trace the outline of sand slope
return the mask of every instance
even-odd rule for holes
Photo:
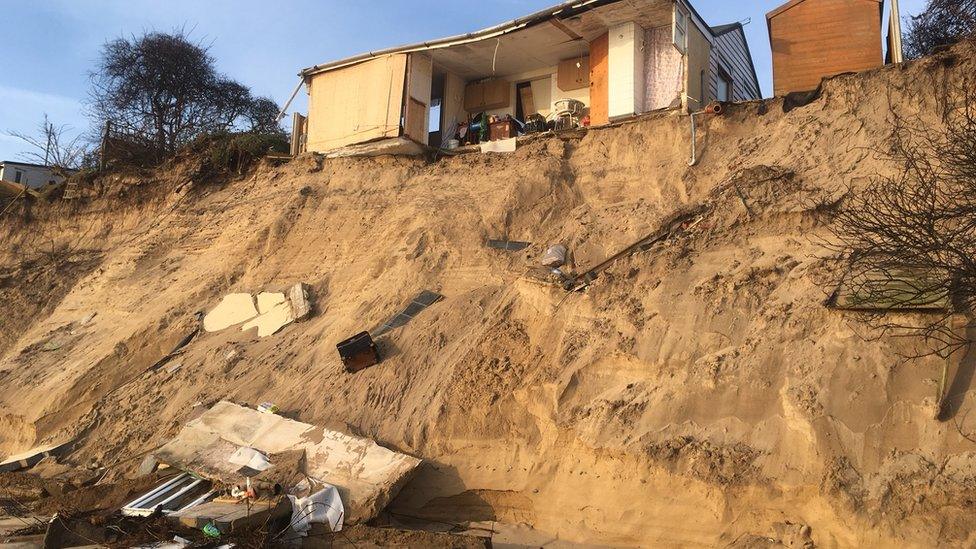
[[[972,43],[919,63],[831,80],[819,101],[784,115],[780,101],[732,106],[727,116],[708,121],[704,160],[688,168],[688,118],[664,112],[621,127],[593,130],[580,140],[540,139],[509,155],[467,155],[428,163],[419,159],[299,159],[280,167],[265,166],[228,184],[192,183],[193,165],[177,164],[150,176],[107,179],[89,192],[105,196],[39,213],[29,232],[11,219],[3,223],[0,289],[9,314],[0,323],[0,454],[16,453],[40,443],[82,436],[71,460],[135,468],[139,454],[163,443],[194,413],[194,403],[274,401],[288,416],[361,435],[428,461],[392,506],[395,514],[451,522],[491,520],[528,524],[562,539],[581,543],[654,546],[800,544],[811,540],[821,547],[968,545],[975,541],[976,448],[947,423],[932,420],[941,362],[903,362],[898,353],[913,342],[863,339],[864,328],[822,305],[835,267],[816,239],[824,234],[816,204],[841,198],[844,188],[897,169],[880,155],[889,133],[888,102],[935,122],[939,105],[930,89],[976,69]],[[311,286],[317,314],[266,339],[235,329],[199,334],[172,368],[148,369],[196,326],[195,313],[213,308],[227,293],[286,289],[300,280]],[[706,207],[706,217],[684,240],[619,261],[584,293],[571,295],[523,277],[549,243],[566,243],[577,267],[594,264],[690,204]],[[382,341],[384,363],[354,375],[345,374],[334,348],[339,340],[381,324],[424,288],[446,297]],[[533,241],[525,252],[488,250],[486,238]]]

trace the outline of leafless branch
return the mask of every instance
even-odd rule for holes
[[[87,153],[87,147],[79,134],[70,138],[69,133],[72,129],[67,125],[57,125],[50,120],[46,113],[37,131],[34,135],[13,131],[8,132],[9,136],[16,137],[30,146],[30,150],[21,153],[20,157],[26,161],[64,170],[71,170],[79,168]]]
[[[856,308],[865,310],[862,318],[885,335],[920,336],[927,344],[918,356],[932,354],[947,357],[968,348],[967,326],[953,325],[976,309],[976,93],[972,76],[963,81],[942,86],[938,103],[944,106],[937,126],[917,115],[907,115],[889,98],[893,126],[888,149],[881,153],[901,168],[895,176],[876,176],[870,185],[850,189],[838,207],[824,210],[830,220],[828,245],[844,263],[842,286]],[[895,312],[926,312],[931,314],[891,314]]]

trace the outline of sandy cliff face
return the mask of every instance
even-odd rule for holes
[[[141,454],[170,438],[200,403],[275,401],[287,415],[365,436],[428,461],[391,507],[400,514],[452,522],[485,520],[525,524],[575,542],[649,546],[800,544],[811,541],[819,546],[972,544],[976,449],[951,423],[933,421],[939,360],[906,362],[898,356],[914,341],[864,339],[864,327],[823,305],[835,267],[817,239],[825,234],[816,205],[840,200],[847,185],[869,185],[872,177],[899,169],[882,155],[890,133],[889,104],[936,124],[941,103],[931,90],[975,70],[976,51],[968,44],[920,63],[831,80],[819,101],[784,114],[781,101],[732,106],[727,116],[708,121],[702,163],[688,168],[688,118],[665,112],[624,126],[590,131],[583,139],[534,141],[510,155],[466,155],[429,163],[416,159],[299,159],[280,167],[265,166],[228,184],[190,183],[192,168],[181,164],[147,178],[103,181],[108,196],[44,213],[28,229],[8,219],[4,226],[0,289],[7,314],[0,323],[0,453],[16,453],[43,441],[81,437],[71,459],[132,469]],[[286,288],[300,280],[312,285],[316,316],[265,339],[233,328],[194,339],[172,369],[148,370],[227,292]],[[688,206],[704,207],[704,218],[686,237],[619,261],[583,293],[569,295],[523,276],[549,243],[567,243],[577,268],[591,265],[656,228],[663,219]],[[382,323],[424,288],[446,297],[383,341],[384,363],[354,375],[344,373],[334,347],[339,340]],[[486,249],[487,238],[533,241],[523,253]]]

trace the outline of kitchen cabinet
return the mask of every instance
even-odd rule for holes
[[[465,89],[464,107],[467,112],[479,112],[487,110],[506,108],[510,106],[511,102],[511,85],[508,81],[496,79],[469,83]]]

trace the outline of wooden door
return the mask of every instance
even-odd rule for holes
[[[428,144],[429,138],[429,106],[431,97],[432,79],[432,59],[428,56],[420,54],[409,54],[406,85],[404,120],[404,134],[418,143]]]
[[[592,126],[609,124],[609,84],[608,80],[609,56],[609,37],[608,33],[593,40],[590,44],[590,118]]]

